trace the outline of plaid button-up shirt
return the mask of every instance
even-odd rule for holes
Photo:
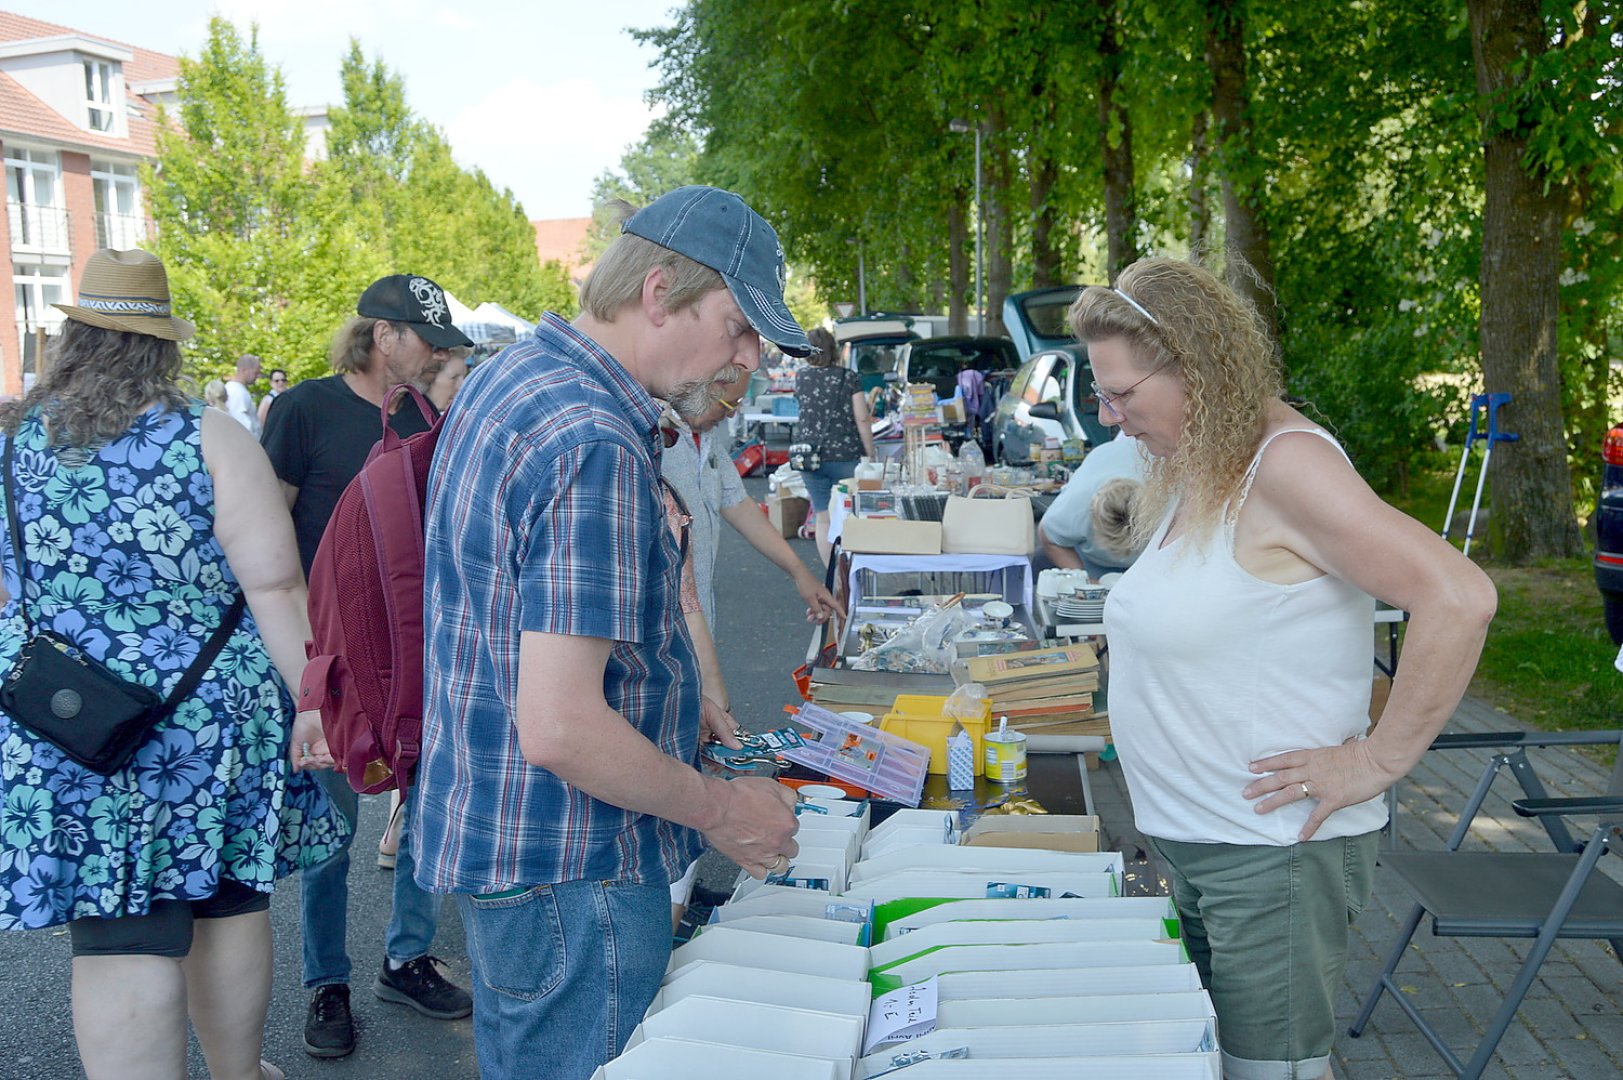
[[[616,360],[559,317],[547,314],[533,336],[474,369],[449,409],[430,476],[425,594],[427,626],[424,737],[411,828],[420,884],[433,891],[478,893],[575,880],[619,880],[650,884],[674,880],[703,847],[697,832],[599,801],[522,757],[516,725],[520,633],[527,631],[612,640],[604,680],[605,701],[666,753],[692,763],[697,759],[701,679],[679,607],[679,553],[668,526],[659,479],[657,405]]]

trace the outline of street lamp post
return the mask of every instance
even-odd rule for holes
[[[856,246],[857,252],[858,286],[858,310],[860,315],[866,315],[864,254],[860,237],[850,237],[847,242]]]
[[[977,318],[977,333],[985,334],[985,301],[983,287],[983,243],[984,221],[982,209],[982,131],[979,124],[973,125],[963,119],[953,119],[948,125],[952,132],[961,134],[974,131],[975,178],[975,303]]]

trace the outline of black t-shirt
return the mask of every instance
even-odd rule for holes
[[[381,437],[380,407],[357,395],[339,375],[303,381],[278,396],[275,406],[268,412],[261,441],[280,480],[300,490],[291,510],[301,559],[307,576],[322,535],[343,491],[364,466],[367,456]],[[404,397],[388,423],[403,438],[429,428],[415,403]]]

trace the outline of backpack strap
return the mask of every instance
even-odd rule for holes
[[[386,394],[380,409],[382,435],[380,443],[374,450],[371,458],[400,445],[404,441],[389,424],[391,409],[398,393],[402,391],[407,392],[416,404],[426,424],[431,428],[438,422],[431,403],[417,387],[407,382],[393,385]]]

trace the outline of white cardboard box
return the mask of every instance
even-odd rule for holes
[[[1007,1077],[1022,1080],[1221,1080],[1220,1054],[1213,1053],[1141,1056],[1062,1057],[1039,1059],[988,1059],[927,1060],[908,1066],[905,1080],[983,1080]]]
[[[996,997],[1023,998],[1160,994],[1201,991],[1202,985],[1195,964],[1151,964],[1135,963],[1127,966],[1051,967],[1020,970],[967,971],[961,970],[941,974],[937,982],[938,1002]]]
[[[1068,893],[1078,897],[1112,897],[1120,894],[1120,880],[1118,874],[1107,872],[1086,874],[1066,873],[953,872],[940,870],[905,870],[850,884],[846,891],[845,897],[879,902],[912,897],[985,899],[988,882],[996,881],[1047,888],[1052,896],[1061,897]]]
[[[870,967],[879,968],[930,949],[953,945],[1005,945],[1094,941],[1157,941],[1166,938],[1166,926],[1159,918],[1124,919],[959,921],[939,923],[875,945],[869,949]]]
[[[668,980],[656,994],[648,1013],[661,1011],[690,996],[697,996],[750,1001],[771,1005],[858,1017],[866,1022],[871,1000],[871,987],[864,981],[843,980],[710,962],[687,965],[683,973]]]
[[[1215,1012],[1206,990],[1194,990],[1149,994],[1108,994],[1084,996],[974,998],[938,1001],[937,1025],[944,1028],[1040,1025],[1152,1020],[1215,1020]]]
[[[749,916],[726,922],[728,926],[753,932],[805,938],[856,946],[864,927],[858,923],[795,915],[759,915]]]
[[[831,1060],[839,1064],[841,1076],[849,1076],[860,1053],[864,1024],[863,1018],[720,998],[693,996],[646,1017],[627,1044],[627,1050],[648,1038],[679,1038]]]
[[[957,900],[936,905],[890,921],[885,932],[887,939],[939,923],[959,920],[1137,918],[1177,919],[1177,912],[1169,897],[1109,897],[1086,899],[999,899]]]
[[[924,845],[899,849],[875,856],[865,856],[852,867],[852,882],[862,882],[900,871],[927,869],[963,872],[990,872],[995,874],[1052,873],[1088,874],[1106,872],[1120,874],[1125,866],[1120,852],[1062,852],[1041,850]]]
[[[947,946],[873,971],[869,979],[881,990],[914,983],[948,972],[979,971],[1009,971],[1061,967],[1114,967],[1161,964],[1180,965],[1188,962],[1187,954],[1180,942],[1133,941],[1129,942],[1101,942]]]
[[[602,1080],[761,1080],[764,1076],[776,1080],[844,1080],[836,1062],[825,1059],[798,1056],[682,1039],[658,1038],[645,1040],[599,1070]]]
[[[921,1051],[937,1052],[967,1046],[970,1060],[1199,1053],[1217,1052],[1215,1021],[1205,1018],[1189,1020],[1154,1020],[1126,1022],[1033,1026],[942,1028],[908,1042],[880,1050],[858,1061],[857,1077],[869,1077],[891,1066],[891,1060],[898,1052]],[[987,1076],[1022,1075],[1018,1069],[1006,1073],[988,1072]]]
[[[788,915],[827,919],[829,906],[838,902],[825,893],[782,886],[768,886],[753,891],[742,899],[735,899],[715,909],[711,921],[726,923],[745,917],[765,915]]]
[[[669,981],[694,962],[708,961],[857,981],[865,978],[869,967],[867,949],[859,947],[738,930],[724,923],[707,930],[673,951],[665,982]]]

